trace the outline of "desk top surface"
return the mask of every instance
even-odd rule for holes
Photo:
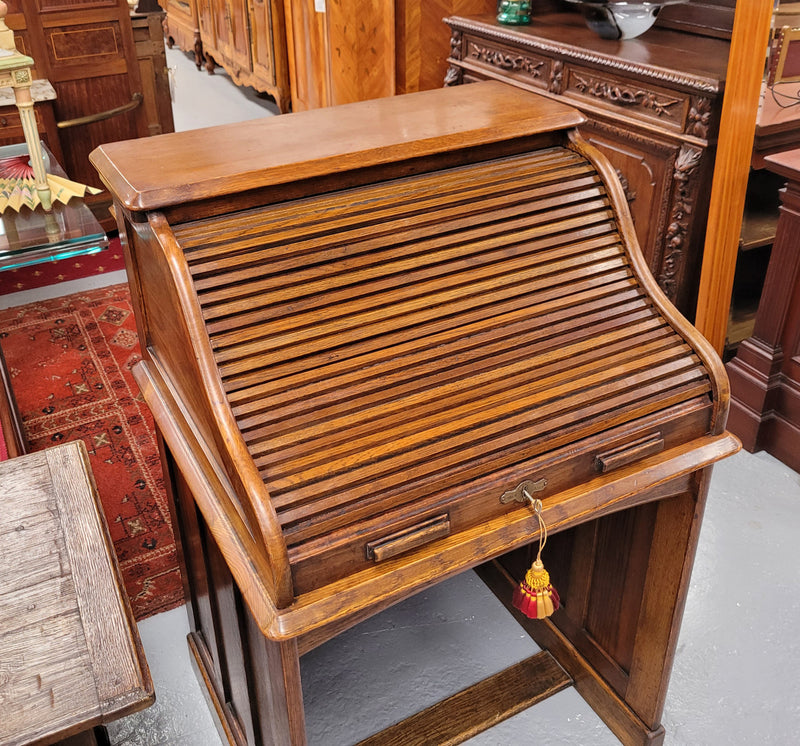
[[[110,544],[82,443],[73,442],[0,463],[0,601],[0,744],[48,743],[152,704],[152,684]]]
[[[238,194],[250,190],[418,158],[575,127],[585,119],[575,108],[493,81],[372,100],[148,138],[145,147],[140,139],[103,144],[89,158],[110,190],[125,207],[132,210],[149,210],[210,198]]]

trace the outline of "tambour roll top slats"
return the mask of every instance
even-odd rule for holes
[[[589,160],[566,146],[520,154],[174,226],[174,235],[186,257],[224,389],[248,449],[268,489],[287,542],[295,552],[409,506],[442,507],[433,496],[495,473],[504,475],[538,457],[622,425],[709,400],[709,376],[692,350],[663,318],[634,277],[604,185]]]

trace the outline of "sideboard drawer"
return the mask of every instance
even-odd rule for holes
[[[525,84],[534,86],[543,90],[548,90],[553,71],[554,60],[546,56],[514,48],[495,41],[465,34],[462,41],[462,54],[465,61],[490,73],[501,72],[504,78],[510,78]]]
[[[679,91],[648,85],[603,71],[599,72],[588,68],[567,63],[565,68],[563,96],[574,100],[577,106],[587,105],[593,107],[598,107],[611,111],[622,111],[624,115],[655,124],[660,129],[668,129],[680,133],[685,129],[691,102],[689,95]]]

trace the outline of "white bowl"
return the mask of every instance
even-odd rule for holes
[[[635,38],[649,29],[655,21],[662,7],[667,5],[684,3],[688,0],[653,0],[649,2],[628,2],[624,0],[567,0],[573,3],[579,5],[587,25],[602,38],[615,40]]]

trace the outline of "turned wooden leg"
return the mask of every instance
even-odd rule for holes
[[[195,58],[196,69],[200,70],[204,61],[203,46],[199,30],[195,31],[194,40],[194,45],[193,49]]]

